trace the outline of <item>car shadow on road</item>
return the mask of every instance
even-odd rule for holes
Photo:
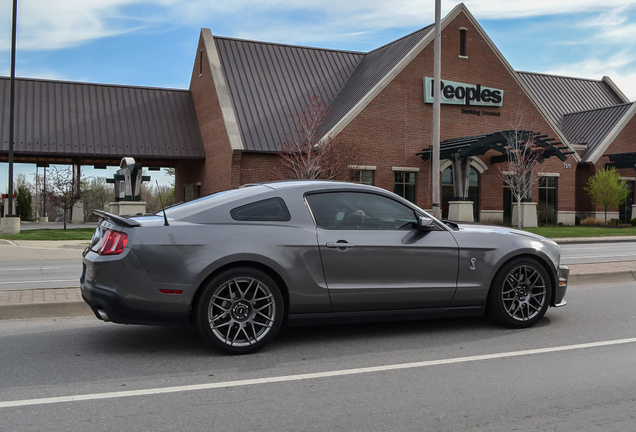
[[[435,348],[453,343],[462,344],[508,336],[512,334],[517,336],[551,325],[550,319],[545,317],[532,328],[519,330],[502,328],[485,318],[458,318],[328,325],[285,327],[272,342],[256,355],[263,353],[291,356],[311,353],[313,358],[321,352],[329,352],[334,355],[351,350],[354,346],[357,354],[370,353],[391,350],[406,350],[416,348]],[[85,340],[83,344],[99,347],[108,347],[108,353],[115,355],[124,354],[128,355],[157,353],[170,356],[206,357],[224,355],[206,343],[199,335],[194,327],[162,327],[127,325],[105,325]]]

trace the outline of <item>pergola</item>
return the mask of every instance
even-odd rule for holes
[[[636,152],[629,153],[621,153],[606,155],[605,156],[609,158],[610,162],[606,163],[606,167],[614,167],[618,169],[623,168],[634,168],[636,171]]]
[[[563,161],[567,160],[567,155],[573,153],[568,147],[560,142],[555,142],[555,138],[549,138],[548,135],[533,131],[519,130],[508,130],[490,133],[446,140],[440,144],[440,160],[451,159],[453,171],[453,185],[457,201],[467,200],[469,184],[470,163],[472,157],[486,154],[490,149],[500,153],[491,157],[491,163],[495,164],[508,161],[511,150],[515,142],[533,142],[534,152],[539,152],[537,160],[542,163],[553,155]],[[432,146],[416,154],[424,160],[430,160],[432,155]]]

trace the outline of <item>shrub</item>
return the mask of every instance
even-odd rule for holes
[[[634,218],[630,220],[631,227],[632,226],[636,226],[636,218]]]
[[[603,220],[601,220],[591,217],[587,217],[589,218],[582,219],[580,225],[583,226],[604,226],[605,224]]]
[[[612,218],[608,223],[608,225],[614,226],[618,226],[622,224],[622,221],[620,219]]]

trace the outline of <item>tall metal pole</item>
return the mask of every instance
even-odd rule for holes
[[[433,142],[432,165],[432,211],[434,217],[441,218],[440,195],[440,113],[441,95],[440,96],[441,67],[441,0],[435,0],[435,22],[434,53],[434,79],[433,86],[434,92],[433,115]]]
[[[17,14],[17,0],[13,0],[12,32],[11,51],[11,57],[10,96],[10,112],[9,143],[8,166],[8,173],[9,177],[8,182],[8,211],[5,215],[12,217],[14,216],[13,199],[13,157],[14,135],[15,102],[15,62],[16,40]]]

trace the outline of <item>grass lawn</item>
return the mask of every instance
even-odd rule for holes
[[[636,227],[629,227],[625,228],[611,227],[583,226],[547,226],[549,227],[526,228],[524,230],[550,238],[584,237],[620,236],[636,236]]]
[[[73,228],[71,229],[50,229],[28,230],[21,231],[19,234],[7,235],[0,234],[0,239],[13,240],[90,240],[96,228]]]
[[[550,238],[585,237],[620,236],[636,236],[636,227],[621,228],[613,227],[571,226],[547,226],[549,227],[527,228],[524,230]],[[93,228],[74,228],[66,230],[57,229],[23,230],[20,234],[10,235],[4,235],[0,234],[0,239],[15,240],[90,240],[95,229]]]

